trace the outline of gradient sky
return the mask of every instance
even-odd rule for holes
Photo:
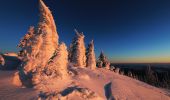
[[[170,62],[170,0],[44,0],[47,6],[49,7],[53,14],[57,25],[57,30],[60,37],[60,41],[64,41],[68,46],[71,42],[71,41],[75,34],[74,31],[75,28],[80,31],[84,32],[86,44],[92,39],[94,38],[96,55],[97,57],[102,49],[112,62]],[[39,17],[38,6],[38,0],[0,0],[0,51],[6,52],[9,51],[19,51],[16,47],[22,37],[26,33],[28,29],[31,25],[35,26],[38,22]]]

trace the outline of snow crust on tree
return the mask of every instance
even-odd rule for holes
[[[86,52],[87,59],[86,63],[87,65],[86,66],[91,69],[95,69],[96,67],[96,60],[94,48],[94,41],[92,40],[89,44],[87,50],[87,54]]]
[[[48,43],[48,39],[51,39],[49,41],[50,43],[52,39],[52,44],[50,44],[54,46],[53,47],[59,46],[58,45],[59,38],[56,28],[55,21],[52,14],[51,13],[51,12],[48,8],[44,3],[42,0],[38,0],[40,1],[40,8],[39,6],[40,12],[40,21],[38,25],[38,33],[42,34],[40,33],[44,32],[46,34],[43,34],[48,36],[46,37],[50,36],[48,37],[50,38],[47,38],[47,43]]]
[[[75,29],[76,34],[75,38],[73,40],[71,45],[70,46],[70,52],[69,56],[70,58],[70,62],[73,63],[74,66],[77,67],[86,67],[86,50],[84,40],[85,35],[84,37],[83,33],[80,33],[76,30]]]
[[[63,43],[62,42],[59,46],[59,47],[52,58],[51,59],[48,63],[48,64],[45,68],[45,70],[44,68],[46,74],[49,76],[56,77],[60,77],[62,79],[66,79],[64,78],[68,77],[68,67],[67,69],[68,63],[68,53],[66,45]]]
[[[61,43],[56,51],[49,61],[47,65],[48,66],[45,66],[42,72],[38,73],[33,73],[32,76],[33,74],[32,82],[35,87],[36,85],[36,88],[41,89],[45,91],[48,91],[46,87],[50,87],[51,84],[52,88],[53,88],[57,87],[54,85],[59,82],[61,82],[61,80],[69,80],[70,78],[68,74],[68,67],[67,69],[68,63],[68,53],[66,45],[63,43]]]

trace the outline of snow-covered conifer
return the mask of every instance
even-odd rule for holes
[[[110,69],[110,63],[108,59],[104,54],[103,51],[102,51],[99,56],[98,59],[97,63],[97,67],[101,68],[102,67],[107,68],[105,69]]]
[[[74,66],[79,67],[85,67],[86,65],[86,54],[85,56],[86,50],[84,41],[84,37],[83,33],[80,33],[76,30],[75,29],[76,35],[76,36],[73,40],[71,46],[71,48],[69,49],[71,49],[69,53],[71,54],[69,54],[70,56],[70,62],[74,64]]]
[[[93,39],[89,44],[87,50],[86,57],[87,55],[87,60],[86,64],[88,64],[86,66],[91,69],[95,69],[96,67],[96,61],[94,48],[94,44]]]
[[[40,0],[39,4],[40,16],[40,20],[38,24],[38,27],[36,28],[31,27],[28,32],[21,41],[19,45],[22,49],[21,51],[23,56],[24,56],[22,67],[23,67],[25,72],[27,73],[31,71],[38,71],[39,69],[43,69],[46,65],[51,57],[54,53],[58,46],[58,34],[56,30],[56,27],[55,22],[51,13],[47,6],[44,4],[42,0]]]
[[[22,58],[23,63],[21,64],[21,68],[19,72],[20,78],[21,79],[31,82],[31,80],[38,80],[39,77],[38,76],[42,74],[45,67],[47,66],[50,59],[54,54],[58,47],[58,41],[59,37],[57,32],[55,22],[51,13],[47,6],[46,6],[42,0],[39,0],[40,19],[37,28],[31,27],[28,32],[21,41],[19,45],[20,48],[21,46],[21,53],[20,53],[23,59]]]

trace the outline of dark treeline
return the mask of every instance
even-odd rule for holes
[[[119,74],[120,73],[125,75],[136,79],[147,83],[154,86],[158,87],[167,88],[165,89],[170,89],[170,64],[111,64],[112,67],[120,68]]]

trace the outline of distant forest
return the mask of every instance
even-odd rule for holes
[[[111,64],[111,67],[117,69],[115,68],[119,68],[119,73],[133,78],[144,82],[154,86],[163,88],[168,89],[170,89],[170,64]]]

